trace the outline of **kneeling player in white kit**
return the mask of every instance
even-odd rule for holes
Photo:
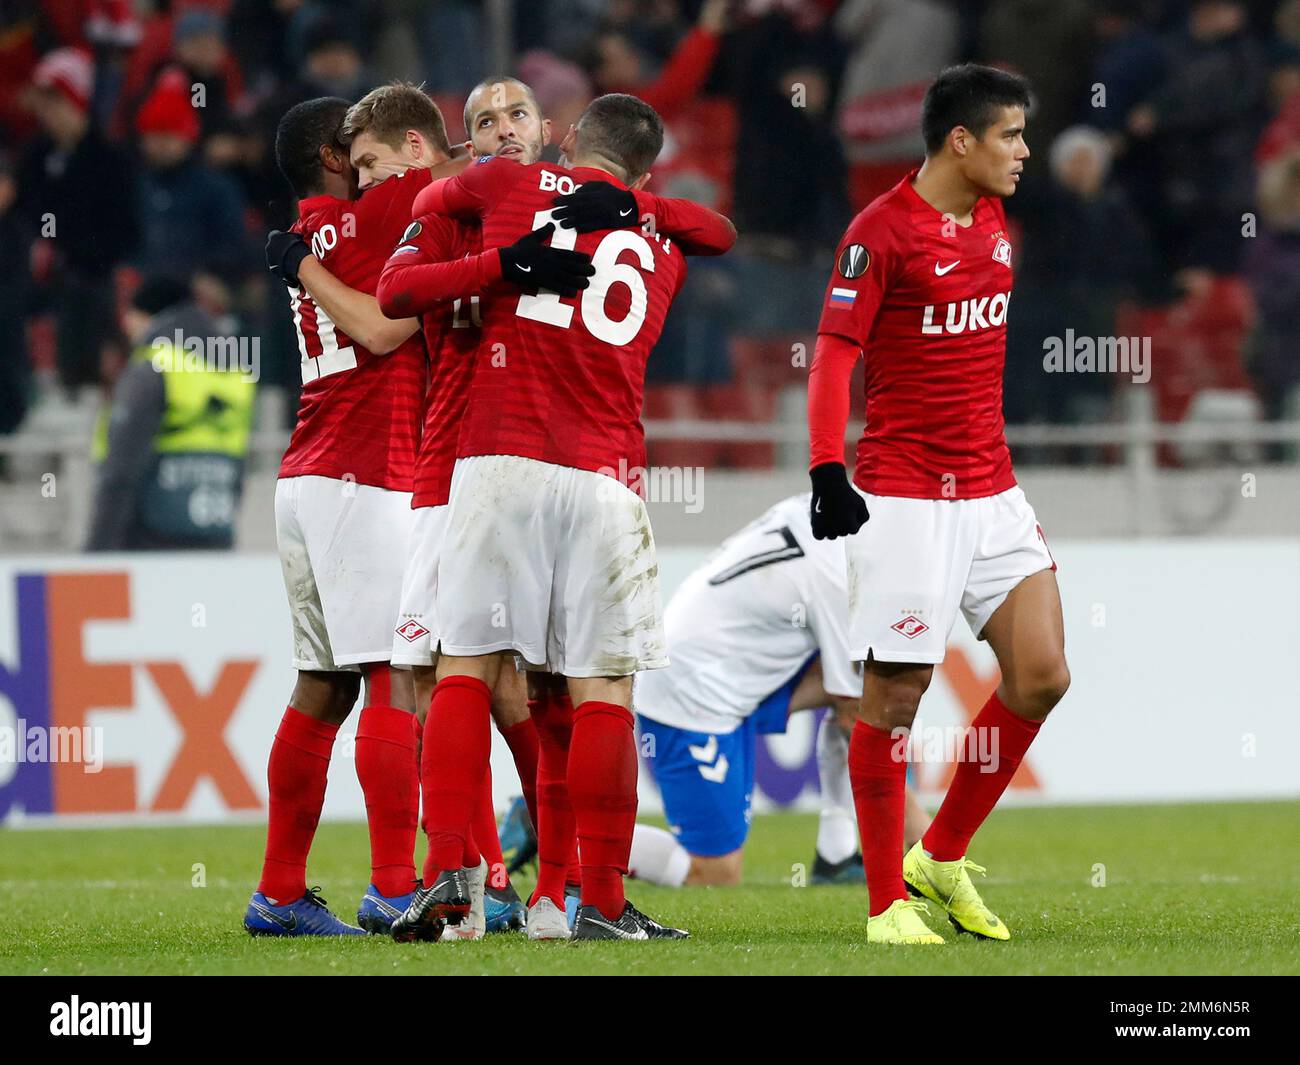
[[[817,757],[822,806],[812,878],[814,883],[863,881],[847,762],[849,737],[863,686],[848,647],[848,602],[843,544],[813,539],[809,516],[809,494],[784,499],[730,538],[676,591],[664,614],[671,666],[639,677],[633,698],[641,735],[640,748],[660,790],[671,832],[638,823],[631,853],[631,875],[666,886],[735,884],[741,880],[743,845],[748,834],[757,745],[762,734],[784,733],[790,713],[830,706],[817,731]],[[930,819],[910,794],[906,830],[909,843],[919,839]]]

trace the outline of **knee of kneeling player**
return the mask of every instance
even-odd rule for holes
[[[741,852],[737,851],[732,854],[721,857],[703,857],[692,855],[691,864],[686,883],[693,886],[733,886],[740,883],[742,869]]]

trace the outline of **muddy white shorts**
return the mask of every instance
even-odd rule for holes
[[[403,577],[399,612],[392,638],[392,664],[408,666],[435,666],[438,645],[437,608],[438,569],[448,510],[448,505],[414,509],[410,551]]]
[[[468,656],[513,649],[528,667],[573,677],[622,676],[667,665],[655,546],[644,500],[610,476],[515,456],[478,456],[456,460],[438,574],[437,625],[442,654]]]
[[[871,519],[846,542],[849,596],[849,649],[854,659],[907,663],[938,663],[943,661],[947,639],[960,609],[976,637],[1015,585],[1036,572],[1056,568],[1032,508],[1018,486],[993,496],[966,500],[917,499],[860,493],[866,501]]]
[[[333,671],[389,660],[412,519],[410,494],[317,475],[279,479],[275,497],[277,544],[291,610],[294,643],[293,664],[298,670]]]

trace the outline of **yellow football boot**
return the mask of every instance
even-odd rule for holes
[[[1004,941],[1012,938],[1009,929],[984,903],[971,881],[970,871],[985,875],[985,869],[966,858],[944,862],[936,861],[927,857],[919,840],[903,858],[903,877],[908,890],[914,895],[935,902],[947,911],[950,921],[959,931],[990,939]]]
[[[929,928],[921,916],[927,912],[924,903],[899,898],[888,909],[876,916],[867,918],[867,941],[871,943],[894,944],[944,944],[944,939]]]

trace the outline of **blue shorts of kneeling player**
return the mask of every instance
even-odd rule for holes
[[[669,828],[686,851],[699,857],[719,857],[742,848],[749,830],[758,735],[785,733],[792,696],[812,659],[785,684],[766,698],[736,730],[727,734],[697,732],[667,725],[638,714],[639,747],[660,791]]]

